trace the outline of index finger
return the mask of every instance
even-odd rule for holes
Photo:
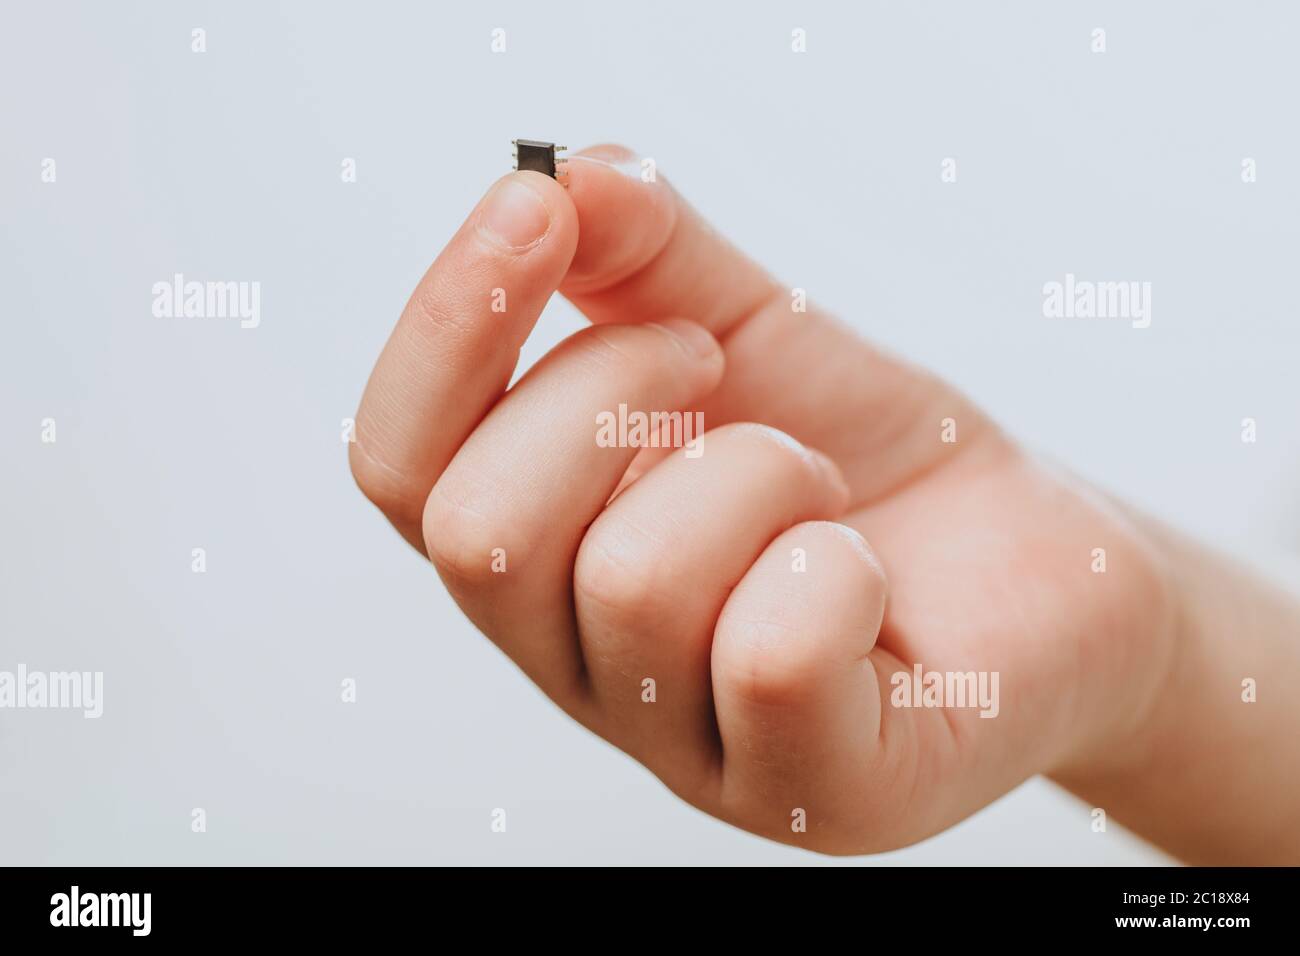
[[[348,449],[352,470],[361,489],[416,548],[424,552],[421,518],[426,497],[452,456],[505,390],[518,360],[519,349],[571,263],[578,236],[578,216],[564,187],[541,173],[524,171],[505,176],[490,189],[419,282],[372,371],[356,418],[355,441]]]

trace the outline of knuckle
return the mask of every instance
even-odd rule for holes
[[[620,378],[635,373],[645,365],[644,360],[639,360],[635,350],[631,349],[626,341],[628,329],[624,327],[603,325],[587,327],[571,337],[570,346],[581,359],[599,371],[609,373]]]
[[[801,703],[818,691],[823,665],[821,652],[816,641],[793,626],[768,618],[724,616],[715,639],[717,678],[725,684],[731,694],[751,704],[776,707]]]
[[[364,496],[392,519],[418,523],[420,506],[411,495],[409,482],[398,472],[377,458],[359,440],[349,444],[349,466],[354,481]]]
[[[511,563],[525,560],[522,547],[510,539],[507,531],[501,524],[466,506],[452,500],[436,485],[429,496],[423,511],[422,527],[426,550],[431,561],[446,581],[456,589],[479,588],[504,575]]]
[[[625,624],[631,624],[657,614],[662,606],[663,594],[656,571],[657,561],[630,562],[619,558],[612,538],[604,531],[596,530],[589,533],[580,545],[574,568],[574,590],[580,606],[587,605],[587,610],[593,610],[604,619]]]
[[[476,329],[483,326],[471,320],[478,314],[466,297],[442,283],[423,280],[417,287],[408,301],[403,317],[403,323],[419,336],[432,336],[444,349],[451,348],[456,341],[471,337]],[[466,274],[472,274],[472,269],[467,265]],[[438,352],[434,350],[428,354],[434,355]]]
[[[722,425],[712,431],[714,440],[741,447],[749,448],[795,473],[802,475],[815,466],[809,450],[794,437],[772,426],[756,422],[735,422]]]
[[[836,521],[814,520],[800,523],[791,528],[788,534],[795,545],[805,547],[809,550],[827,551],[833,553],[838,564],[855,568],[857,572],[855,584],[881,599],[888,595],[889,583],[880,560],[862,534],[852,527]]]

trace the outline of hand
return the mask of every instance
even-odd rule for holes
[[[632,154],[604,146],[571,158],[568,190],[539,173],[514,173],[494,185],[422,279],[375,367],[358,414],[350,465],[362,490],[433,564],[467,615],[569,714],[643,763],[685,800],[731,823],[784,842],[832,853],[874,852],[905,845],[941,831],[1039,772],[1080,780],[1126,773],[1155,745],[1143,733],[1170,665],[1178,609],[1161,550],[1118,507],[1035,464],[962,397],[924,372],[882,354],[818,311],[794,312],[791,294],[711,231],[665,182],[642,183]],[[702,411],[708,430],[699,455],[598,445],[596,417],[624,405],[635,411]],[[897,707],[895,673],[912,674],[997,674],[997,707]],[[594,324],[563,342],[507,391],[521,345],[557,288]]]

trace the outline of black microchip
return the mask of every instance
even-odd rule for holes
[[[565,163],[565,159],[560,158],[556,155],[567,148],[552,143],[522,139],[512,140],[515,150],[515,170],[535,170],[559,181],[558,173],[560,164]]]

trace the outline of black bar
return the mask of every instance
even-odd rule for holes
[[[483,941],[523,929],[537,942],[591,932],[593,942],[623,932],[631,939],[705,924],[729,940],[759,940],[780,929],[821,938],[850,930],[868,951],[896,932],[921,933],[925,942],[1106,938],[1182,943],[1200,938],[1230,945],[1257,931],[1292,934],[1298,883],[1296,869],[1228,869],[902,868],[866,866],[767,870],[663,869],[588,870],[371,868],[108,868],[0,870],[0,920],[6,944],[156,940],[200,943],[270,941],[399,942],[418,932],[452,940],[462,929],[484,934]],[[52,925],[71,922],[72,887],[77,887],[78,922],[116,919],[118,926]],[[144,930],[144,894],[148,894],[148,934]],[[666,945],[683,937],[659,935]]]

